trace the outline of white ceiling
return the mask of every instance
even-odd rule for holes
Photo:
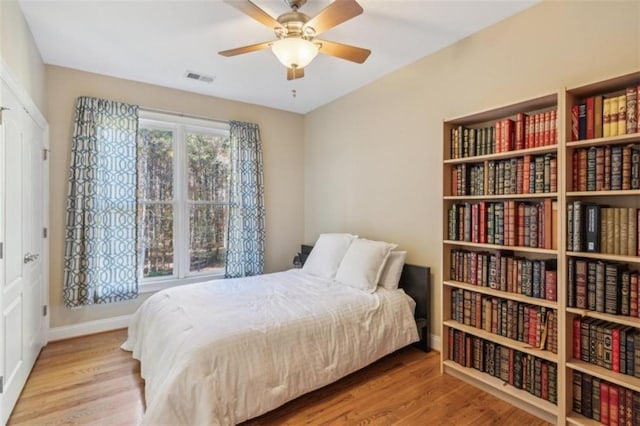
[[[364,9],[363,14],[324,33],[321,38],[371,49],[372,53],[367,61],[361,65],[320,54],[305,70],[305,79],[286,81],[286,70],[268,49],[228,58],[217,55],[218,51],[276,39],[271,30],[220,0],[203,1],[181,0],[164,1],[18,0],[45,63],[174,88],[301,113],[306,113],[404,66],[535,4],[538,0],[519,1],[509,0],[496,1],[358,0]],[[253,0],[256,4],[275,17],[289,10],[282,0]],[[301,11],[312,17],[329,4],[331,0],[309,0]],[[185,79],[186,70],[216,77],[212,84]]]

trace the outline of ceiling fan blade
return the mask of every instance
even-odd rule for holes
[[[222,51],[217,53],[223,56],[229,57],[242,54],[265,49],[269,48],[273,42],[263,42],[265,43],[260,43],[241,47],[233,49]]]
[[[304,68],[287,68],[287,80],[292,80],[299,79],[304,77]]]
[[[304,26],[304,28],[312,27],[315,31],[314,35],[318,35],[344,22],[357,16],[363,12],[363,8],[354,0],[336,0],[330,4],[317,15],[308,21]]]
[[[249,0],[223,0],[228,4],[234,7],[249,16],[266,26],[272,29],[282,26],[277,20]]]
[[[313,42],[320,45],[319,52],[328,55],[336,57],[360,64],[364,63],[370,54],[370,50],[349,45],[323,40],[314,39]]]

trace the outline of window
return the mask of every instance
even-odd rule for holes
[[[225,248],[229,206],[230,143],[228,127],[214,122],[146,112],[141,112],[138,137],[138,210],[139,272],[142,284],[160,283],[173,284],[195,281],[224,273],[226,252]]]

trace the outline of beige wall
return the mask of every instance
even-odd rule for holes
[[[303,234],[303,119],[301,115],[253,105],[221,99],[53,66],[46,66],[46,85],[47,115],[50,126],[51,159],[50,168],[51,227],[50,238],[51,263],[50,280],[51,328],[132,313],[148,294],[135,301],[92,306],[71,310],[64,307],[62,302],[63,250],[68,169],[75,103],[78,96],[95,96],[165,110],[173,111],[224,120],[232,119],[257,123],[260,127],[263,145],[267,241],[265,266],[267,273],[290,268],[293,256],[299,249]]]
[[[12,74],[20,83],[30,96],[40,111],[44,113],[44,65],[31,33],[28,27],[17,2],[13,0],[0,0],[0,56],[8,66]]]
[[[640,69],[640,2],[562,2],[542,3],[398,71],[312,112],[305,117],[305,242],[313,242],[321,232],[348,231],[372,238],[395,242],[408,251],[408,262],[431,267],[434,284],[432,330],[439,335],[439,299],[442,223],[440,202],[442,195],[442,120],[560,90],[563,86],[572,86]]]

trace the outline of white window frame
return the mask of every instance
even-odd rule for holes
[[[140,109],[138,127],[162,130],[171,130],[173,134],[173,200],[164,203],[173,205],[174,218],[173,225],[174,266],[172,275],[148,278],[144,278],[141,270],[139,278],[139,292],[144,293],[157,291],[165,288],[216,279],[224,278],[224,272],[212,273],[206,271],[194,272],[190,271],[189,238],[189,207],[193,204],[228,204],[216,202],[189,202],[187,189],[188,173],[186,147],[186,133],[195,132],[229,137],[229,127],[228,123],[190,117],[147,111]]]

